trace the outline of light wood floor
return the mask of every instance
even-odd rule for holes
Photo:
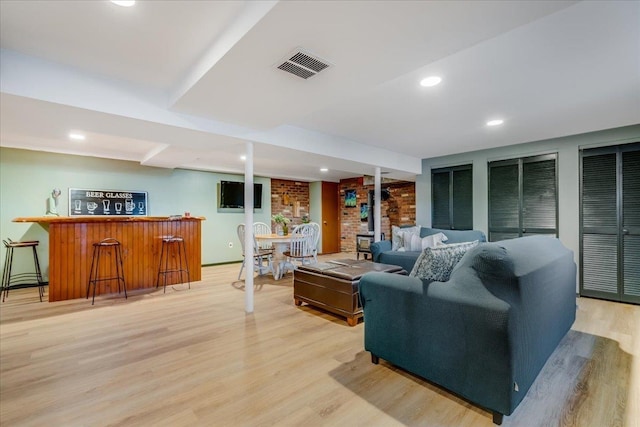
[[[291,275],[278,282],[266,277],[256,278],[255,313],[245,314],[242,282],[235,282],[239,264],[204,268],[202,282],[168,288],[166,294],[154,291],[130,295],[129,300],[113,296],[97,298],[94,307],[85,299],[54,303],[38,302],[36,289],[15,290],[0,308],[0,423],[4,426],[186,426],[492,426],[490,414],[384,362],[374,366],[363,348],[363,324],[350,328],[343,319],[305,306],[297,307],[293,304]],[[640,415],[640,307],[588,299],[579,299],[576,323],[542,371],[524,401],[511,416],[505,418],[503,426],[638,426]]]

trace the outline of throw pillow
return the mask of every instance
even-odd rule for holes
[[[398,250],[411,251],[422,251],[422,240],[418,234],[407,231],[400,231],[399,236],[400,234],[401,240],[401,246]]]
[[[444,282],[448,281],[452,270],[468,250],[476,246],[479,241],[475,241],[456,244],[444,245],[437,247],[424,249],[416,261],[410,275],[411,276],[426,280]]]
[[[445,241],[449,239],[443,233],[439,233],[422,238],[416,233],[405,231],[400,231],[399,235],[401,236],[402,246],[399,250],[410,251],[421,251],[428,247],[436,247],[442,245],[444,240]]]
[[[412,234],[416,234],[419,235],[420,231],[420,226],[405,227],[391,226],[392,236],[392,250],[396,251],[403,247],[404,247],[403,241],[403,237],[400,233],[408,232]]]
[[[448,240],[447,236],[442,232],[427,236],[421,239],[421,248],[418,250],[423,250],[429,247],[430,248],[441,246],[444,242]]]
[[[401,246],[401,238],[399,235],[400,228],[397,226],[392,226],[391,229],[392,239],[391,237],[392,243],[392,249],[393,251],[397,251]]]

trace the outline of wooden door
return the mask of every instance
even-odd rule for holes
[[[322,222],[321,226],[322,238],[322,252],[326,254],[340,252],[340,233],[339,210],[339,191],[337,183],[326,182],[322,182]]]

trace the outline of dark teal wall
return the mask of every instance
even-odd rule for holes
[[[573,250],[577,261],[579,250],[579,151],[583,148],[620,144],[640,141],[640,124],[625,127],[547,140],[514,145],[447,156],[423,159],[421,175],[417,177],[416,183],[417,223],[428,227],[431,223],[431,169],[469,163],[473,163],[473,182],[474,188],[473,205],[474,227],[488,234],[488,176],[487,163],[491,161],[556,152],[558,153],[559,213],[559,237],[565,246]]]

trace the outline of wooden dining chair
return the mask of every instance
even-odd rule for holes
[[[311,222],[307,224],[315,230],[313,230],[314,236],[314,240],[312,243],[312,247],[314,259],[315,263],[319,262],[318,261],[317,257],[318,253],[318,245],[320,237],[320,227],[319,223]]]
[[[294,261],[297,261],[301,264],[311,264],[317,262],[315,251],[319,229],[309,224],[302,224],[295,227],[291,235],[290,249],[283,254],[288,258],[289,263],[296,267]]]
[[[268,224],[261,222],[255,222],[253,226],[254,232],[254,236],[257,235],[272,234],[271,228]],[[272,243],[269,241],[260,241],[256,243],[260,249],[268,251],[269,250],[273,250]]]
[[[252,270],[258,272],[259,276],[273,271],[273,265],[272,260],[273,250],[269,249],[261,249],[258,244],[255,238],[255,234],[254,233],[253,244],[254,250],[252,266]],[[240,280],[242,272],[247,262],[245,255],[245,224],[239,224],[237,228],[237,234],[241,243],[243,260],[238,276],[238,280]]]

